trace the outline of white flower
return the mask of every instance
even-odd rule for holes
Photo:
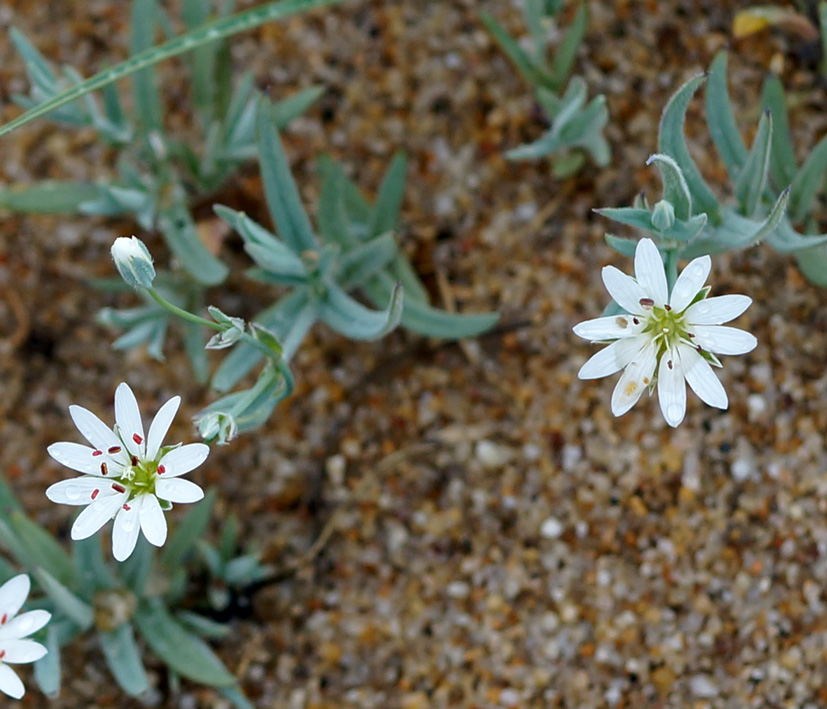
[[[708,405],[723,409],[728,407],[727,394],[709,365],[722,366],[715,354],[732,355],[748,353],[757,345],[756,338],[752,334],[735,328],[721,326],[742,314],[753,301],[745,295],[729,295],[707,298],[709,287],[703,287],[711,269],[711,258],[707,255],[692,260],[677,278],[670,295],[661,255],[651,239],[641,239],[635,251],[635,278],[630,277],[610,265],[602,270],[604,284],[615,302],[628,313],[585,321],[574,327],[575,334],[593,342],[610,341],[610,345],[592,356],[577,373],[580,379],[600,378],[624,370],[614,390],[610,407],[615,417],[624,414],[637,402],[646,387],[651,391],[657,386],[661,409],[668,424],[677,427],[685,417],[686,395],[684,379],[698,396]]]
[[[146,288],[151,288],[156,274],[150,253],[142,241],[133,235],[132,237],[120,237],[115,240],[111,248],[111,254],[117,269],[124,281],[135,289]]]
[[[146,436],[135,396],[127,384],[121,382],[115,393],[115,426],[113,431],[91,412],[79,406],[70,406],[70,414],[76,426],[92,447],[70,442],[61,442],[50,445],[47,452],[58,462],[85,475],[56,483],[46,490],[47,497],[57,503],[87,506],[76,519],[71,532],[72,540],[82,540],[94,534],[110,519],[115,518],[112,539],[114,556],[120,562],[132,555],[140,530],[150,543],[160,547],[166,541],[167,529],[164,511],[172,508],[171,503],[193,503],[203,498],[204,492],[196,483],[178,478],[204,463],[210,448],[202,443],[161,447],[181,400],[177,395],[166,402],[157,413]]]
[[[8,665],[33,662],[46,655],[48,650],[41,644],[25,638],[45,626],[51,618],[51,614],[44,610],[36,610],[17,615],[24,603],[30,591],[30,581],[27,575],[19,574],[0,586],[0,691],[13,698],[20,699],[25,693],[24,685],[18,676]]]

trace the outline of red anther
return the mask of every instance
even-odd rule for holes
[[[642,307],[653,307],[654,305],[654,300],[650,298],[642,298],[638,301]]]
[[[137,466],[139,461],[138,462],[138,457],[133,455],[131,458],[131,462],[132,466]]]
[[[667,363],[667,365],[670,370],[673,369],[673,364],[672,360],[668,360]]]
[[[117,483],[113,483],[111,487],[112,487],[112,489],[119,493],[123,493],[126,492],[126,488],[121,485]]]
[[[132,439],[135,443],[140,445],[143,441],[143,439],[139,434],[135,433],[134,435],[133,433]]]
[[[636,325],[640,324],[639,318],[633,317],[633,323]]]
[[[0,650],[0,660],[1,660],[5,657],[6,653],[6,651],[4,650]]]
[[[95,457],[102,455],[104,453],[100,450],[96,450],[92,452],[92,456]]]
[[[125,511],[129,511],[131,509],[129,505],[124,503],[123,508]]]
[[[107,477],[108,473],[108,470],[107,463],[103,462],[100,467],[102,475]]]
[[[98,489],[94,489],[91,495],[91,499],[94,500],[96,499],[99,494],[100,490]]]
[[[8,620],[8,613],[3,613],[2,617],[0,619],[0,625],[5,625]]]
[[[165,467],[166,466],[160,465],[159,465],[157,469],[157,472],[160,476],[160,474],[164,474],[166,472]]]
[[[671,306],[667,304],[665,305],[664,306],[665,310],[670,311],[672,310]]]
[[[118,453],[123,449],[119,446],[113,446],[108,449],[108,453],[110,454],[114,454]]]

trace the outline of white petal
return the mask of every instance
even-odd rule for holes
[[[144,443],[145,439],[143,425],[137,401],[130,387],[125,383],[120,383],[117,388],[115,394],[115,417],[119,433],[121,438],[131,454],[143,457],[145,448]]]
[[[11,640],[0,643],[0,650],[6,651],[2,659],[4,663],[16,664],[34,662],[47,654],[47,650],[41,643],[26,639]]]
[[[0,627],[0,643],[12,639],[21,639],[35,632],[45,626],[51,618],[51,614],[44,610],[36,610],[24,613],[10,620]]]
[[[741,315],[752,303],[752,299],[745,295],[723,295],[702,300],[690,306],[686,312],[686,321],[691,325],[719,325],[732,320]]]
[[[105,451],[112,447],[119,447],[122,445],[115,433],[94,414],[90,411],[80,406],[72,405],[69,408],[70,414],[76,426],[80,432],[95,449]]]
[[[616,341],[595,354],[583,365],[578,373],[578,379],[594,379],[610,375],[624,368],[649,342],[649,338],[645,336],[640,336]]]
[[[194,483],[188,480],[175,478],[169,479],[161,479],[157,480],[155,489],[158,496],[162,499],[175,503],[190,503],[199,501],[204,497],[204,493],[201,487]]]
[[[147,494],[142,497],[143,501],[139,512],[140,520],[140,525],[144,535],[149,542],[156,547],[162,546],[166,540],[167,534],[167,526],[164,514],[155,495]]]
[[[625,413],[639,400],[641,395],[651,382],[657,362],[656,344],[649,342],[626,367],[613,392],[611,404],[612,413],[617,417]]]
[[[57,482],[47,489],[45,494],[50,501],[60,504],[75,505],[84,505],[91,504],[100,494],[109,495],[114,494],[109,483],[101,478],[83,476]]]
[[[657,247],[651,239],[645,238],[638,242],[635,253],[635,278],[657,305],[662,306],[668,302],[668,287],[662,258]]]
[[[9,618],[13,617],[20,610],[29,594],[31,584],[28,575],[24,574],[20,574],[5,582],[0,588],[0,617],[4,614]]]
[[[127,491],[122,493],[115,491],[113,495],[110,485],[110,490],[102,490],[100,495],[80,513],[73,525],[71,532],[71,538],[76,541],[88,538],[101,529],[117,512],[128,497]]]
[[[602,278],[609,293],[619,306],[630,313],[642,313],[643,309],[640,303],[641,299],[651,298],[650,294],[640,286],[635,279],[623,273],[613,266],[605,266],[602,271]]]
[[[695,349],[687,345],[681,344],[678,346],[684,370],[684,375],[689,385],[702,401],[711,406],[722,409],[727,409],[728,401],[725,390],[708,363]]]
[[[0,691],[15,699],[19,699],[23,697],[25,693],[25,688],[22,682],[14,671],[6,665],[0,663]]]
[[[180,447],[169,452],[160,459],[158,468],[160,473],[162,467],[164,468],[163,477],[170,478],[179,476],[189,472],[202,464],[209,454],[209,448],[206,444],[200,443],[192,443]]]
[[[678,277],[673,287],[669,303],[673,310],[678,313],[683,312],[704,286],[711,269],[711,259],[709,255],[705,255],[692,260],[683,270]]]
[[[677,427],[682,421],[685,415],[686,405],[686,387],[680,353],[676,347],[662,355],[658,371],[658,394],[660,406],[665,419],[670,426]]]
[[[181,402],[180,396],[175,396],[166,402],[158,411],[150,426],[147,441],[146,458],[154,461],[172,422],[177,412]]]
[[[739,355],[752,351],[757,345],[757,339],[750,333],[739,329],[726,326],[705,325],[695,327],[692,331],[694,335],[693,344],[697,344],[709,352],[726,355]]]
[[[630,315],[621,314],[621,315],[604,317],[588,320],[580,323],[572,328],[575,334],[592,342],[621,339],[636,335],[643,329],[644,325],[640,319]],[[637,324],[633,323],[635,319],[639,320]]]
[[[50,445],[47,450],[50,456],[59,463],[76,471],[92,475],[101,475],[101,462],[110,462],[110,457],[99,450],[80,444],[69,442],[59,442]]]
[[[132,553],[136,545],[140,529],[140,521],[139,516],[143,501],[147,495],[141,495],[126,503],[120,508],[115,517],[112,535],[112,548],[114,558],[120,562],[126,560]]]

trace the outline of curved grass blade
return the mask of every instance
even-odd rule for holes
[[[229,17],[216,20],[193,31],[172,39],[165,43],[142,52],[111,68],[102,71],[94,76],[45,102],[33,107],[17,118],[0,127],[0,137],[31,121],[94,91],[143,69],[211,42],[254,28],[271,21],[277,20],[312,9],[337,4],[344,0],[279,0],[241,12]]]

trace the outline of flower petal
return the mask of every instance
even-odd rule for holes
[[[153,460],[157,457],[158,452],[181,403],[181,396],[175,396],[166,402],[158,411],[150,426],[147,439],[147,443],[146,456],[148,460]]]
[[[658,371],[658,394],[660,406],[665,419],[670,426],[677,427],[684,419],[686,408],[686,387],[680,353],[676,347],[662,354]]]
[[[138,403],[130,387],[125,383],[120,383],[117,388],[115,394],[115,416],[118,432],[123,442],[131,454],[143,457],[145,448],[144,444],[145,436]]]
[[[121,442],[115,433],[94,414],[90,411],[78,405],[72,405],[69,407],[70,415],[79,431],[87,440],[92,446],[98,450],[105,451],[112,447],[121,447]]]
[[[163,474],[165,478],[173,478],[187,473],[202,464],[209,454],[209,446],[202,443],[192,443],[180,447],[166,453],[159,462],[159,469],[164,468]]]
[[[113,491],[110,486],[110,490],[101,490],[101,494],[79,514],[73,525],[71,532],[71,538],[76,541],[88,538],[101,529],[117,512],[128,497],[128,493]]]
[[[47,449],[50,456],[59,463],[73,470],[91,475],[101,475],[100,463],[111,459],[101,451],[81,444],[69,442],[59,442],[50,445]]]
[[[602,278],[609,293],[619,306],[630,313],[642,314],[643,310],[640,300],[652,297],[635,279],[623,273],[613,266],[605,266],[602,271]]]
[[[595,354],[583,365],[578,373],[578,378],[582,380],[599,378],[610,375],[624,368],[646,345],[649,341],[648,337],[640,336],[629,338],[616,341]]]
[[[662,306],[668,302],[668,287],[662,258],[657,247],[651,239],[645,238],[638,242],[635,253],[635,279],[655,302],[656,305]]]
[[[614,390],[611,403],[612,413],[616,416],[620,416],[630,410],[639,399],[642,393],[651,382],[657,362],[657,348],[654,342],[649,342],[644,346],[626,367]]]
[[[23,605],[30,591],[31,583],[27,574],[18,574],[0,586],[0,617],[5,613],[9,619],[17,613]]]
[[[737,318],[751,305],[752,299],[745,295],[733,294],[707,298],[691,305],[686,312],[686,322],[692,325],[719,325]]]
[[[693,344],[697,344],[709,352],[726,355],[739,355],[752,351],[757,345],[757,339],[750,333],[739,329],[726,326],[705,325],[695,327],[692,331],[694,335]]]
[[[88,476],[83,476],[57,482],[47,489],[45,494],[50,501],[60,504],[75,505],[82,505],[91,504],[100,494],[109,495],[114,494],[109,483],[102,479]]]
[[[21,639],[37,631],[46,625],[51,618],[51,614],[44,610],[36,610],[24,613],[10,620],[4,625],[0,626],[0,643],[10,639]]]
[[[24,639],[11,640],[0,643],[0,650],[5,651],[3,658],[3,663],[15,664],[32,662],[39,659],[47,654],[47,649],[41,644],[35,641]]]
[[[588,320],[580,323],[572,328],[575,334],[592,342],[621,339],[634,336],[640,332],[644,326],[640,319],[636,324],[632,315],[621,314],[614,316],[604,317]]]
[[[707,361],[693,348],[687,345],[679,344],[678,346],[684,370],[684,375],[689,385],[702,401],[713,407],[724,409],[728,408],[728,399],[723,386],[714,373]]]
[[[15,699],[19,699],[23,697],[25,693],[25,688],[22,682],[14,671],[6,665],[0,663],[0,691]]]
[[[199,501],[204,497],[204,493],[201,487],[194,483],[188,480],[175,478],[169,479],[161,479],[157,480],[155,489],[158,496],[162,499],[175,503],[190,503]]]
[[[167,525],[163,511],[155,495],[147,494],[142,497],[143,501],[139,513],[140,525],[144,535],[149,543],[157,547],[161,547],[167,539]]]
[[[669,302],[673,310],[678,313],[683,312],[702,289],[711,269],[711,259],[708,254],[694,259],[685,267],[678,277],[673,287]]]
[[[149,495],[141,495],[128,502],[125,502],[117,512],[113,526],[112,541],[113,555],[117,561],[121,562],[125,560],[131,555],[135,548],[140,530],[140,521],[139,517],[144,498]]]

